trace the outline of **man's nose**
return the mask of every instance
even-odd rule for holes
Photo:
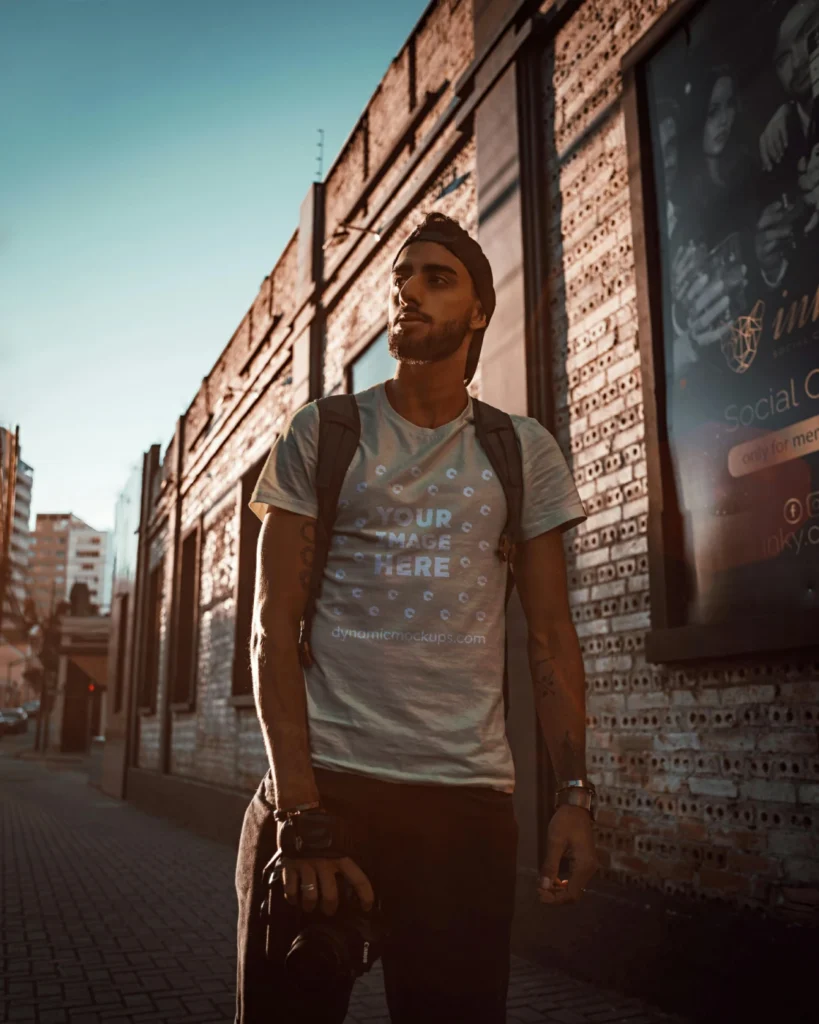
[[[402,304],[406,305],[417,306],[421,297],[421,283],[417,275],[412,275],[404,284],[399,293]]]

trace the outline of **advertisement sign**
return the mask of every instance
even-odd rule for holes
[[[667,433],[683,525],[687,622],[698,625],[819,609],[819,125],[819,1],[712,0],[674,30],[646,62],[645,71],[659,236]]]

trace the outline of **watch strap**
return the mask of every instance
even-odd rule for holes
[[[320,810],[321,806],[319,800],[298,805],[295,807],[284,809],[278,809],[273,813],[276,820],[282,822],[302,812],[313,810]]]

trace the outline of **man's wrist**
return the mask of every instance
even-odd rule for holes
[[[596,790],[592,782],[586,778],[578,778],[559,783],[555,793],[555,807],[566,805],[581,807],[586,810],[594,821],[596,816],[597,800]]]
[[[287,817],[306,811],[311,810],[321,809],[321,804],[319,800],[310,801],[295,805],[277,806],[276,813],[277,820],[283,820]]]

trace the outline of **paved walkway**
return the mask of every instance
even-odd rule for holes
[[[194,1024],[230,1024],[233,1020],[235,953],[234,851],[144,814],[89,787],[81,764],[52,762],[47,765],[15,756],[21,746],[6,736],[0,748],[0,1020],[56,1024],[164,1022]],[[559,1024],[656,1024],[676,1019],[628,999],[514,958],[508,1021]],[[357,983],[347,1024],[386,1024],[388,1017],[378,968]]]

